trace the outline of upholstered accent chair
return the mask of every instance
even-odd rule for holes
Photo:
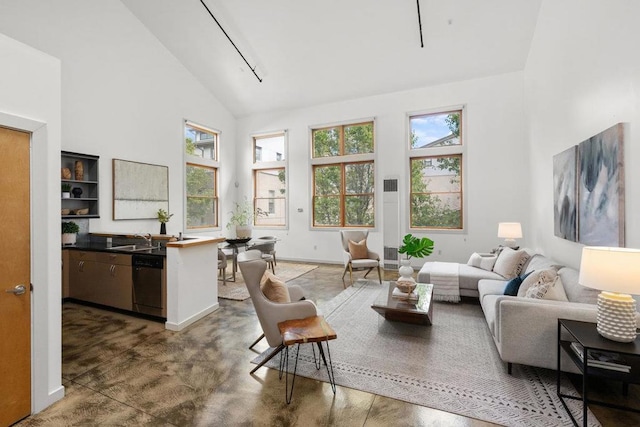
[[[367,270],[364,276],[366,278],[373,268],[377,268],[380,283],[382,282],[380,268],[380,258],[378,254],[366,248],[366,240],[368,236],[368,230],[361,231],[359,230],[341,230],[340,232],[343,251],[344,272],[342,277],[344,286],[344,276],[348,270],[351,284],[353,284],[353,278],[352,274],[354,270]],[[356,253],[355,249],[358,245],[361,253]],[[350,241],[352,250],[350,248]]]
[[[302,290],[299,286],[291,285],[287,286],[290,298],[292,302],[284,303],[273,302],[266,297],[261,290],[260,285],[261,280],[267,268],[267,262],[261,259],[256,259],[241,261],[239,256],[239,267],[248,290],[258,318],[268,345],[274,349],[265,359],[250,372],[252,374],[285,348],[278,326],[279,322],[296,319],[301,319],[317,315],[317,310],[315,304],[308,300],[304,300]],[[254,346],[262,337],[261,337],[252,344],[250,348]],[[252,251],[247,251],[242,254],[245,254]]]
[[[262,242],[254,244],[250,246],[250,250],[259,250],[261,253],[262,259],[266,261],[269,269],[270,267],[272,271],[275,275],[275,241],[265,241],[264,243]]]
[[[218,249],[218,278],[222,277],[223,284],[226,286],[226,270],[228,262],[227,263],[227,258],[224,252],[220,249]]]

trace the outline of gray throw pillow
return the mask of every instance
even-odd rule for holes
[[[520,275],[524,266],[530,257],[526,251],[522,250],[516,251],[506,246],[500,253],[494,266],[493,271],[507,279],[511,279]]]

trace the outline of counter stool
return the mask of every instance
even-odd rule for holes
[[[328,341],[338,338],[336,334],[329,324],[325,321],[323,316],[313,316],[302,319],[289,320],[278,323],[278,327],[283,338],[283,345],[285,346],[284,359],[281,352],[279,371],[279,378],[282,378],[283,371],[285,371],[285,396],[287,404],[291,402],[296,375],[300,344],[305,343],[315,343],[319,351],[319,355],[324,363],[333,393],[335,394],[336,388]],[[291,385],[291,389],[289,390],[288,382],[289,375],[288,371],[289,365],[289,347],[297,343],[296,357]],[[312,344],[315,365],[317,370],[321,368],[321,363],[320,359],[316,357],[315,348]],[[328,363],[323,349],[322,342],[326,342],[326,350],[328,359]]]

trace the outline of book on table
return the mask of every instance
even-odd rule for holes
[[[392,293],[392,297],[394,298],[403,299],[414,300],[418,300],[419,298],[418,294],[415,291],[415,290],[410,293],[406,293],[402,292],[397,288],[395,288]]]
[[[623,357],[618,354],[599,350],[588,350],[587,355],[587,362],[588,366],[612,370],[629,373],[632,367],[626,363]],[[583,361],[584,350],[583,346],[576,342],[572,342],[570,346],[571,348],[581,361]]]

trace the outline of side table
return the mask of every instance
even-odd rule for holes
[[[588,394],[589,377],[598,377],[622,382],[624,395],[628,390],[628,384],[640,384],[640,337],[630,343],[622,343],[613,341],[600,336],[594,323],[562,319],[558,319],[557,348],[557,394],[575,426],[579,425],[567,405],[565,399],[582,400],[582,408],[583,426],[587,426],[588,403],[628,411],[640,413],[640,410],[620,405],[589,399]],[[563,353],[563,349],[582,374],[582,398],[561,393],[561,360]],[[608,365],[595,361],[598,352],[607,352],[616,362]],[[601,366],[593,366],[599,363]]]
[[[289,320],[278,323],[278,327],[283,338],[283,344],[285,346],[284,358],[281,352],[280,367],[280,380],[284,370],[285,374],[285,394],[287,405],[291,402],[297,369],[300,343],[312,343],[312,348],[314,356],[315,367],[319,370],[321,366],[321,361],[316,357],[313,342],[317,345],[322,362],[324,362],[331,387],[334,395],[336,391],[335,381],[328,341],[337,338],[337,334],[325,320],[323,316],[313,316],[302,319]],[[293,377],[291,383],[291,388],[289,391],[288,378],[289,346],[297,344],[296,358],[294,368]],[[327,358],[323,349],[322,342],[326,342],[327,354]]]

